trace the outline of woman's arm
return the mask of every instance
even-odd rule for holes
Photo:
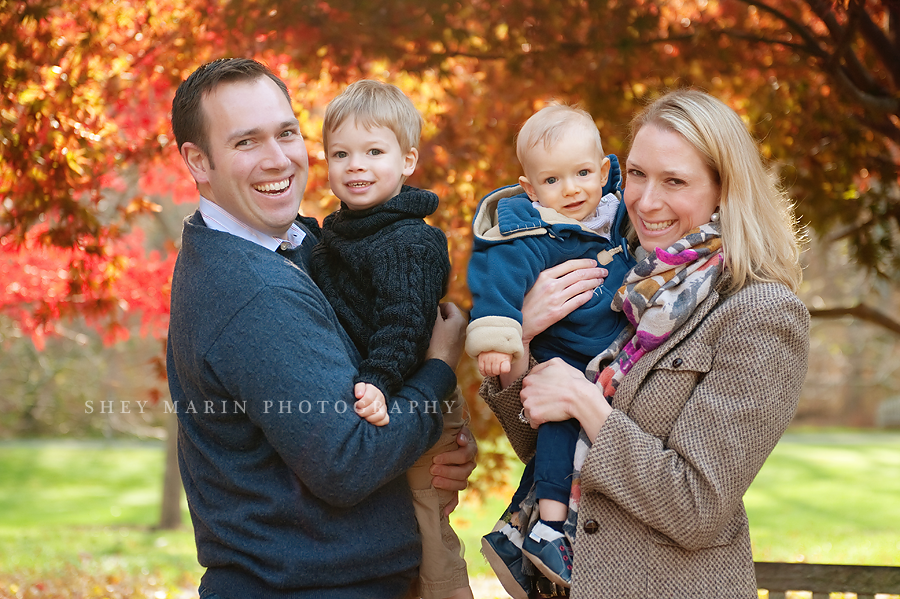
[[[522,310],[523,324],[522,342],[525,350],[523,356],[512,364],[509,373],[500,375],[500,385],[506,387],[521,378],[527,372],[530,357],[529,346],[533,338],[587,302],[591,297],[594,289],[602,284],[607,273],[606,269],[599,268],[593,259],[576,259],[564,262],[541,272],[535,283],[525,296]]]
[[[613,410],[597,433],[581,472],[582,493],[599,493],[683,548],[695,550],[729,541],[729,527],[741,505],[741,499],[789,423],[796,408],[807,366],[809,315],[801,301],[778,284],[752,284],[717,306],[681,343],[644,356],[628,376],[641,378],[638,382],[627,377],[617,391],[630,390],[630,395],[613,399],[627,411]]]

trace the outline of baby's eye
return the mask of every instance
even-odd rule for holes
[[[382,150],[378,149],[373,149],[371,150],[370,151],[371,155],[376,156],[384,153]]]
[[[589,174],[589,170],[587,169],[583,169],[578,172],[578,175],[583,177],[588,175]]]
[[[337,151],[332,155],[336,158],[342,159],[347,157],[347,152],[343,151]]]
[[[548,177],[545,181],[546,184],[551,185],[557,182],[559,180],[555,177]]]

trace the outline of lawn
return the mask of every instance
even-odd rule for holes
[[[0,443],[0,597],[85,597],[176,599],[193,597],[200,574],[186,512],[184,531],[156,531],[163,461],[163,444],[148,442],[23,441]],[[800,431],[785,436],[745,497],[750,518],[755,558],[762,561],[797,561],[900,566],[900,434]],[[453,518],[467,546],[467,559],[475,576],[489,573],[479,552],[481,535],[488,532],[507,503],[511,486],[480,502],[466,496]],[[509,485],[515,485],[518,473],[511,473]]]

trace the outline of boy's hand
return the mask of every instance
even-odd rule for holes
[[[494,351],[480,353],[478,357],[478,365],[480,373],[483,377],[492,376],[498,376],[509,372],[512,358],[510,354]]]
[[[389,423],[389,417],[384,396],[380,389],[374,385],[368,383],[360,382],[354,386],[354,394],[358,400],[354,405],[354,409],[359,416],[364,418],[370,423],[377,426],[383,426]]]

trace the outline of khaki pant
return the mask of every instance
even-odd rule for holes
[[[449,411],[447,405],[443,405],[444,428],[438,442],[419,459],[407,472],[408,481],[412,491],[414,507],[422,539],[423,553],[418,584],[421,599],[445,599],[457,589],[468,587],[468,579],[462,544],[450,525],[449,518],[442,515],[443,508],[456,496],[454,492],[435,489],[431,484],[433,477],[430,470],[434,456],[457,447],[456,438],[459,431],[467,422],[467,408],[461,391],[458,387],[449,401],[451,405]]]

